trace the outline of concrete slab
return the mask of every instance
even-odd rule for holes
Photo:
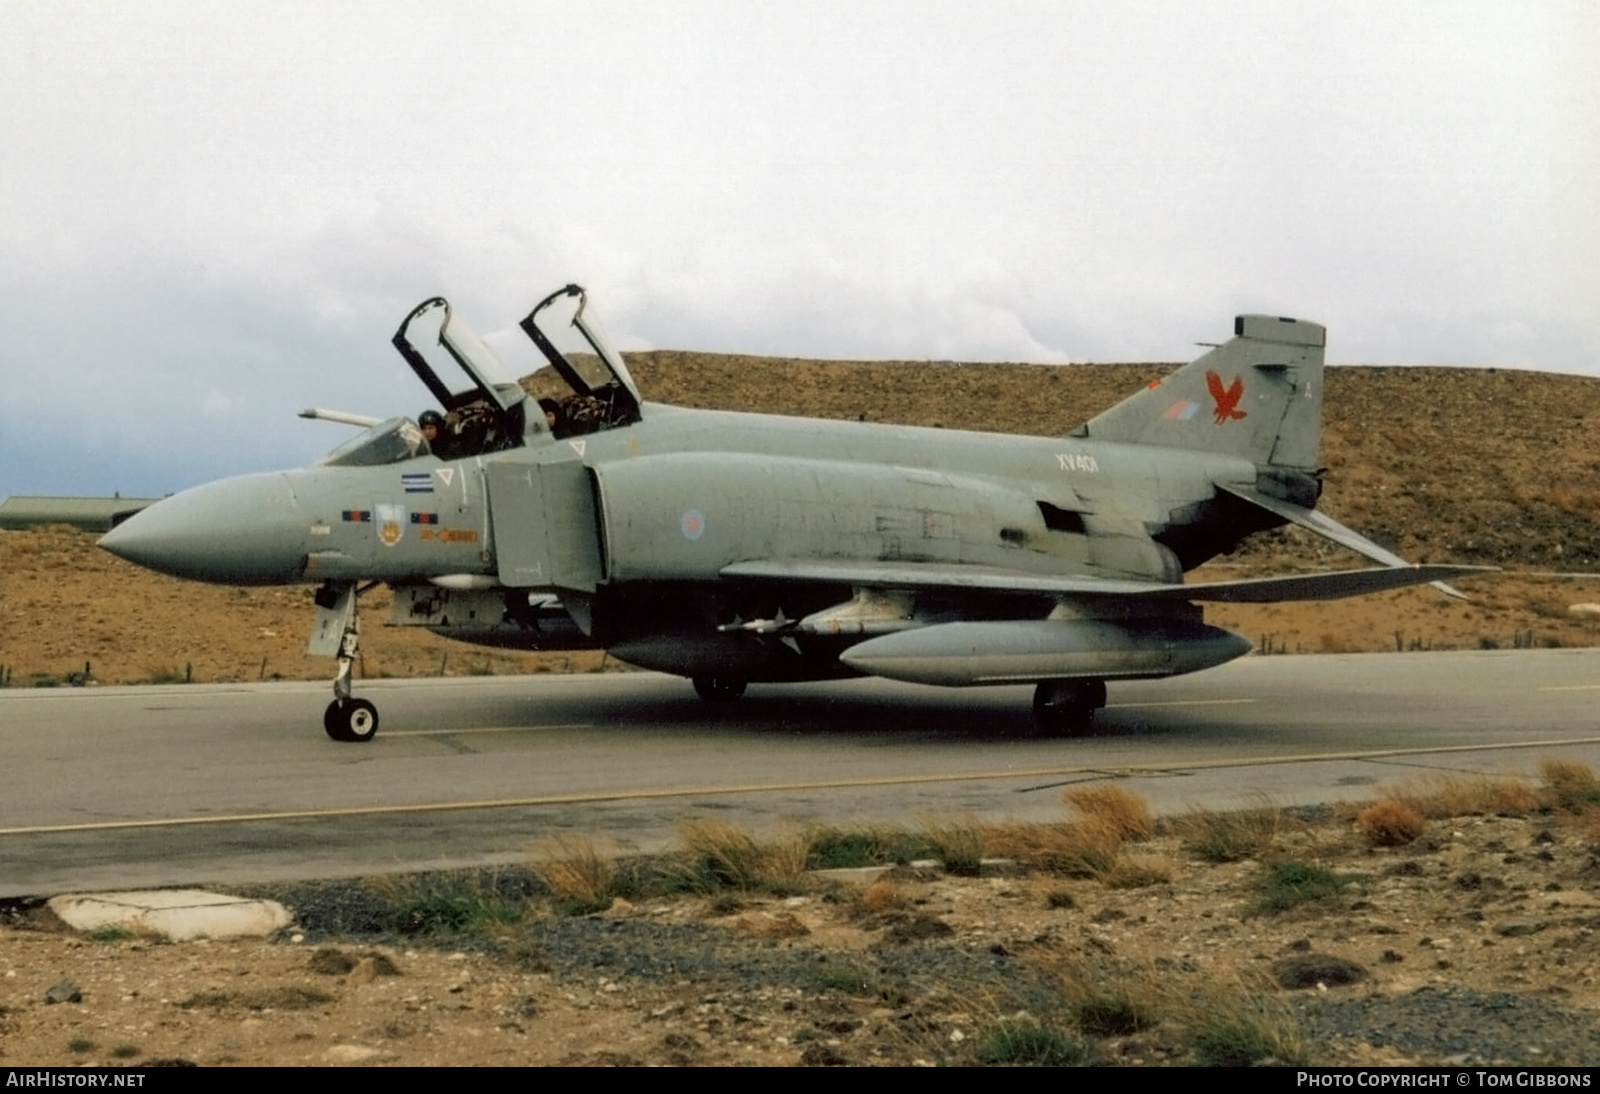
[[[49,900],[48,907],[69,926],[85,932],[118,927],[134,933],[159,935],[175,941],[209,938],[266,936],[291,924],[289,912],[278,902],[244,898],[195,890],[157,890],[109,893],[60,895]]]

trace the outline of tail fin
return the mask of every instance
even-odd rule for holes
[[[1235,338],[1089,421],[1076,435],[1102,440],[1163,446],[1244,457],[1259,465],[1311,471],[1318,465],[1325,328],[1312,322],[1247,314],[1235,319]]]

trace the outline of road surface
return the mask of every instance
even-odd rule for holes
[[[327,685],[296,683],[0,691],[0,897],[114,888],[326,877],[520,861],[529,844],[558,833],[582,833],[633,851],[663,848],[686,816],[715,816],[767,832],[784,824],[882,821],[915,826],[921,817],[1060,819],[1064,786],[1115,777],[1162,812],[1242,806],[1265,795],[1283,806],[1369,797],[1377,784],[1429,770],[1533,773],[1538,759],[1556,754],[1600,766],[1600,649],[1247,658],[1190,678],[1113,684],[1094,737],[1028,740],[1030,688],[932,689],[877,680],[757,687],[735,705],[707,707],[683,680],[643,673],[358,682],[357,692],[379,705],[382,729],[369,744],[335,744],[320,728]]]

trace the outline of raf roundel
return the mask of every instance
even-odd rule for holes
[[[705,527],[705,519],[702,513],[696,508],[692,508],[684,512],[680,520],[680,529],[684,537],[691,541],[697,541],[703,534]]]

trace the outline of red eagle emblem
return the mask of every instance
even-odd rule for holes
[[[1244,411],[1237,408],[1244,393],[1244,385],[1241,377],[1236,376],[1230,386],[1224,389],[1221,377],[1214,371],[1207,370],[1206,381],[1209,392],[1214,402],[1214,422],[1220,425],[1232,420],[1244,419],[1248,414]]]

